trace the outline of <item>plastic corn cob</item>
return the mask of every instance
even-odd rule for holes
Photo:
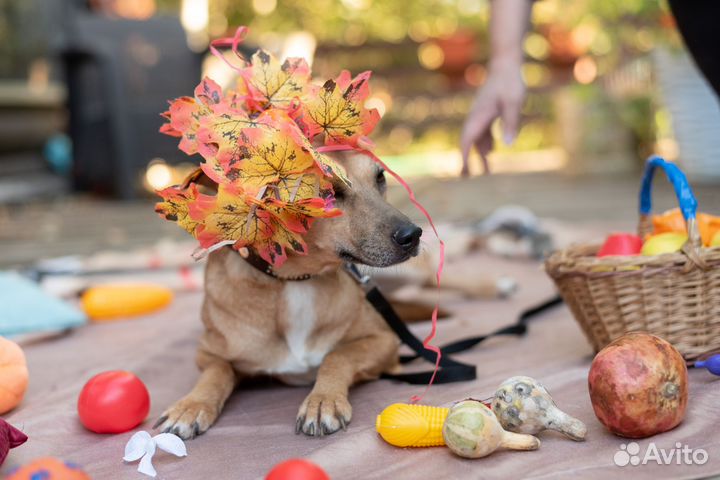
[[[448,414],[449,408],[396,403],[389,406],[376,418],[376,430],[387,443],[400,447],[418,447],[441,446],[445,445],[442,433],[443,424]]]

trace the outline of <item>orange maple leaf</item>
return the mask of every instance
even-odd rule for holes
[[[206,76],[195,89],[195,98],[185,96],[178,98],[171,102],[168,110],[161,115],[169,121],[161,127],[160,131],[171,136],[182,137],[179,146],[180,150],[190,155],[198,153],[198,142],[197,135],[202,119],[213,115],[215,110],[228,109],[222,103],[224,99],[221,88],[213,81]]]
[[[325,133],[325,144],[329,145],[338,144],[346,144],[354,146],[362,146],[366,136],[372,131],[379,120],[380,116],[376,109],[366,109],[363,104],[369,94],[369,79],[371,72],[367,71],[351,79],[348,71],[343,71],[336,80],[328,80],[321,86],[313,86],[311,92],[303,103],[303,122],[307,125],[309,137],[313,138],[320,133]]]
[[[257,203],[238,186],[220,183],[216,195],[209,195],[199,194],[194,202],[189,204],[189,215],[198,225],[196,232],[196,237],[204,249],[224,241],[235,241],[237,246],[245,246],[253,243],[262,237],[268,235],[264,222],[258,220],[259,209]]]
[[[155,192],[163,198],[163,202],[158,202],[155,207],[155,211],[167,220],[175,221],[181,227],[190,233],[194,235],[199,223],[193,219],[189,214],[189,206],[197,199],[198,193],[197,184],[190,183],[185,187],[172,186]]]
[[[284,109],[288,109],[296,98],[302,99],[307,92],[307,88],[310,80],[311,72],[307,62],[302,58],[287,58],[281,63],[270,53],[260,49],[251,57],[251,65],[242,70],[239,90],[245,91],[261,111],[272,107]],[[251,108],[256,106],[251,104]]]

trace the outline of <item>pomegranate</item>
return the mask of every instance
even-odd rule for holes
[[[681,355],[670,343],[654,335],[639,332],[627,334],[617,339],[599,352],[592,363],[588,378],[590,398],[597,418],[612,432],[620,436],[631,438],[645,438],[674,428],[684,419],[688,398],[688,377],[686,365]]]

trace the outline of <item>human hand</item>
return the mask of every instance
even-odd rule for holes
[[[521,65],[519,61],[498,61],[491,63],[486,83],[478,90],[463,127],[460,141],[463,161],[462,170],[463,177],[469,173],[469,158],[473,145],[482,159],[485,174],[489,172],[487,157],[488,153],[492,150],[494,143],[491,131],[492,124],[496,118],[500,118],[502,122],[504,143],[510,144],[515,140],[519,126],[520,116],[526,93],[526,88],[521,75]]]

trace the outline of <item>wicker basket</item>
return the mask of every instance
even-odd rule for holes
[[[555,253],[546,260],[545,268],[558,287],[563,298],[596,351],[602,348],[616,338],[630,331],[645,331],[661,336],[677,347],[688,361],[720,351],[720,248],[703,248],[696,219],[697,203],[684,175],[676,166],[658,157],[651,157],[647,163],[641,188],[639,233],[642,237],[652,231],[651,200],[652,179],[656,168],[661,167],[674,187],[687,225],[689,239],[680,252],[653,256],[612,256],[599,258],[595,256],[600,244],[579,244]]]

